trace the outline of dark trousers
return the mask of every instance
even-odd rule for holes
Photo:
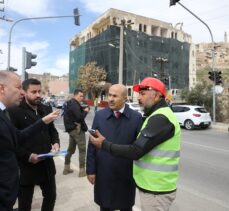
[[[1,204],[1,200],[0,202],[0,211],[13,211],[13,208],[10,206],[7,207]]]
[[[55,178],[53,175],[53,178],[41,183],[37,184],[38,185],[39,185],[42,191],[43,199],[41,210],[42,211],[53,211],[54,209],[55,202],[56,198],[56,185]],[[20,185],[19,189],[18,200],[19,211],[31,211],[32,198],[33,198],[35,184],[31,184],[33,185]]]
[[[114,211],[114,209],[107,208],[101,207],[100,206],[100,211]],[[123,208],[125,209],[120,209],[120,211],[132,211],[132,208]],[[116,210],[117,210],[117,209],[116,208]]]

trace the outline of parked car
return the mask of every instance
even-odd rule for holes
[[[44,104],[49,105],[53,107],[54,107],[55,97],[46,97],[44,100]]]
[[[58,99],[54,102],[54,106],[57,108],[62,108],[64,103],[65,103],[65,99]]]
[[[142,117],[144,113],[141,108],[139,104],[135,102],[127,102],[126,104],[132,109],[140,113],[141,113]]]
[[[178,120],[180,125],[184,127],[188,130],[191,130],[195,128],[195,127],[199,127],[203,129],[204,129],[208,128],[211,124],[211,118],[209,112],[203,106],[185,105],[172,105],[171,108],[176,116]]]

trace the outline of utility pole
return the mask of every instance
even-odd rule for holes
[[[118,82],[119,84],[123,84],[123,63],[124,47],[124,31],[125,21],[123,20],[121,20],[120,29],[120,36],[119,51],[119,65],[118,78]]]
[[[171,80],[171,76],[169,74],[168,78],[169,82],[169,89],[170,91],[172,87]]]
[[[211,37],[212,47],[212,70],[214,77],[213,85],[212,89],[213,95],[213,106],[212,110],[213,114],[213,123],[215,123],[216,118],[215,120],[216,103],[215,86],[216,85],[215,68],[215,45],[212,32],[209,26],[201,19],[195,14],[182,4],[179,1],[181,0],[170,0],[170,6],[172,6],[176,4],[177,3],[181,6],[196,18],[206,26],[209,32]]]
[[[129,20],[126,22],[126,20],[125,19],[122,19],[120,25],[120,35],[119,52],[119,61],[118,78],[118,82],[119,84],[123,84],[123,66],[124,50],[124,29],[126,26],[130,26],[131,24],[135,24]]]
[[[14,22],[10,29],[9,33],[8,46],[8,55],[7,70],[10,70],[10,63],[11,47],[11,38],[13,29],[16,24],[23,21],[30,20],[46,19],[60,18],[73,17],[79,17],[80,15],[79,13],[77,14],[76,15],[74,10],[74,15],[58,16],[50,16],[38,17],[26,18],[20,19]],[[79,20],[78,21],[79,23]]]
[[[25,79],[25,74],[26,70],[24,69],[26,69],[25,65],[26,67],[25,63],[26,57],[25,59],[26,55],[26,49],[24,46],[22,49],[22,69],[21,80],[24,81]]]

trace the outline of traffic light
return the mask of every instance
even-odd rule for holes
[[[37,64],[38,63],[32,60],[38,57],[36,56],[38,55],[34,54],[30,53],[32,52],[27,52],[26,50],[25,55],[25,69],[29,69],[33,66],[36,66]]]
[[[74,12],[74,17],[75,25],[78,25],[79,27],[80,23],[80,17],[78,8],[76,8],[72,11]]]
[[[214,81],[214,72],[213,71],[209,71],[208,73],[209,77],[208,78],[212,81]]]
[[[176,3],[180,1],[181,0],[170,0],[170,6],[172,6],[176,4]]]
[[[222,82],[222,77],[221,76],[222,72],[220,71],[216,71],[215,74],[216,74],[215,77],[215,83],[216,85],[220,85]]]

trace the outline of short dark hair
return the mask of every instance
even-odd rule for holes
[[[77,87],[74,91],[74,96],[78,94],[79,93],[83,93],[83,90],[78,88]]]
[[[29,87],[29,85],[41,85],[41,82],[38,80],[34,78],[30,78],[25,80],[22,82],[22,87],[24,91],[27,91]]]

